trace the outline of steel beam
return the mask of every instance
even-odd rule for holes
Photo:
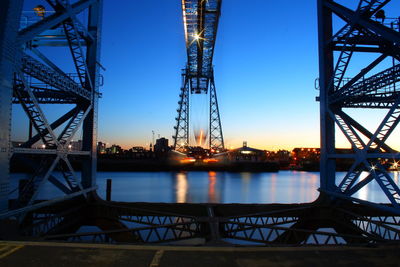
[[[86,9],[93,4],[99,0],[82,0],[73,4],[70,10],[66,10],[59,12],[57,12],[52,15],[48,16],[34,24],[27,27],[27,28],[23,29],[19,32],[18,39],[18,43],[21,45],[31,40],[36,36],[46,30],[57,26],[67,19],[71,17],[71,14],[77,14],[81,12]]]
[[[214,81],[214,76],[211,77],[210,84],[210,113],[209,124],[210,122],[209,129],[210,133],[209,146],[211,150],[215,150],[217,153],[223,151],[225,147],[224,145],[224,141],[220,116],[218,103],[215,84]]]
[[[190,88],[189,80],[187,76],[187,70],[183,70],[182,77],[182,86],[180,91],[178,105],[176,121],[176,126],[174,126],[175,132],[173,138],[174,142],[173,149],[184,153],[189,145],[189,116],[190,108],[189,104]]]
[[[335,134],[334,121],[329,114],[329,96],[331,85],[331,80],[333,76],[333,50],[328,44],[332,38],[332,11],[325,6],[325,0],[318,0],[317,4],[318,14],[319,57],[319,65],[320,101],[320,133],[321,137],[320,168],[320,185],[323,190],[334,191],[335,189],[335,160],[327,156],[335,153]]]
[[[398,33],[394,30],[384,26],[377,22],[373,21],[368,17],[362,16],[358,16],[357,12],[353,11],[350,9],[333,1],[325,1],[325,6],[327,7],[338,16],[344,20],[348,22],[355,23],[375,33],[382,37],[386,40],[390,42],[400,43],[400,37]]]
[[[6,212],[0,214],[0,219],[12,218],[13,217],[18,217],[22,214],[48,206],[68,200],[79,196],[96,190],[98,186],[93,186],[95,187],[88,188],[81,191],[75,192],[65,196],[56,198],[50,200],[44,201],[19,209]]]
[[[13,83],[13,74],[18,63],[17,57],[19,48],[15,41],[18,34],[18,30],[20,21],[20,17],[23,4],[23,0],[3,0],[0,5],[0,212],[8,208],[9,176],[9,161],[11,153],[11,111]]]
[[[16,147],[11,149],[12,154],[29,154],[48,155],[55,155],[59,154],[68,155],[74,155],[89,156],[91,155],[90,151],[84,151],[66,150],[62,151],[55,149],[48,149],[28,148],[24,148]]]
[[[103,7],[103,0],[98,0],[93,2],[88,11],[88,30],[90,34],[97,41],[87,44],[86,56],[87,74],[85,88],[92,88],[91,108],[84,120],[82,130],[83,134],[82,145],[83,150],[89,151],[90,157],[84,160],[82,166],[82,185],[84,189],[92,187],[96,185],[97,159],[97,143],[98,107],[99,89],[100,67],[98,63],[100,61],[101,35]]]
[[[67,93],[70,93],[83,99],[91,100],[91,92],[85,89],[79,85],[70,78],[66,77],[64,73],[59,73],[30,56],[26,54],[22,57],[22,69],[24,73],[33,77],[51,86],[59,89]]]

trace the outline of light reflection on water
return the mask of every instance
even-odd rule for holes
[[[175,187],[176,195],[176,202],[179,203],[186,203],[187,200],[186,200],[188,189],[188,184],[187,180],[186,173],[177,173],[176,176],[176,189]]]
[[[210,203],[295,203],[310,202],[316,199],[319,194],[317,190],[319,186],[319,172],[281,171],[277,173],[253,173],[247,172],[239,173],[217,172],[99,172],[97,176],[98,194],[105,199],[106,178],[112,179],[112,200],[120,201],[145,202]],[[361,189],[354,197],[377,202],[388,202],[386,198],[374,180],[368,186]],[[47,184],[39,195],[40,199],[55,197],[63,195],[54,186]],[[399,174],[397,172],[391,174],[395,182],[399,185]],[[17,183],[14,179],[11,186],[16,187]],[[346,173],[338,173],[338,176],[343,177]],[[12,174],[12,176],[20,177],[20,175]]]

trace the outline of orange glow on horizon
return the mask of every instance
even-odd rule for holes
[[[218,162],[218,160],[214,158],[206,158],[208,159],[204,159],[203,162],[206,163],[211,163]]]
[[[189,157],[185,158],[179,161],[182,163],[192,163],[196,161],[196,159],[194,158]]]
[[[243,136],[233,136],[228,134],[224,136],[225,146],[226,148],[233,149],[239,148],[243,146],[243,141],[247,141],[249,147],[258,149],[271,151],[286,150],[291,151],[295,148],[320,148],[320,138],[318,133],[312,132],[285,132],[281,133],[256,133],[256,136],[252,136],[250,132],[249,134],[244,133]],[[98,140],[108,144],[107,148],[114,144],[120,145],[123,149],[127,150],[135,146],[142,146],[148,150],[150,143],[144,138],[119,138],[116,136],[112,138],[99,137]],[[338,131],[336,138],[336,148],[351,148],[350,144],[342,134]],[[196,137],[196,141],[201,145],[206,145],[206,143],[203,139],[207,136],[207,132],[201,129]],[[400,150],[400,140],[399,140],[393,138],[388,140],[388,145],[397,150]],[[174,142],[169,138],[170,144]],[[393,137],[397,137],[394,132]],[[246,137],[246,136],[251,136],[251,139]]]

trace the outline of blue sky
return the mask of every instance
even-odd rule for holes
[[[279,1],[263,0],[223,0],[214,58],[215,78],[225,143],[228,148],[241,146],[243,141],[247,141],[249,146],[265,149],[291,149],[295,147],[319,147],[319,103],[314,100],[319,93],[314,87],[314,80],[318,77],[317,16],[315,0],[283,0]],[[152,141],[152,131],[171,140],[176,113],[178,97],[181,84],[181,70],[186,64],[186,53],[180,0],[124,1],[123,5],[118,1],[104,0],[104,5],[101,62],[106,69],[103,73],[105,83],[101,90],[103,95],[99,107],[99,140],[112,144],[120,144],[125,148],[141,145],[146,146]],[[398,1],[392,1],[386,10],[387,16],[399,16],[400,5]],[[367,123],[376,124],[376,120],[369,114],[360,116]],[[339,145],[346,146],[344,138],[338,138]]]
[[[318,92],[314,88],[314,79],[318,76],[317,53],[316,10],[315,1],[283,1],[277,2],[260,0],[249,3],[236,0],[227,0],[223,2],[214,58],[215,78],[226,146],[240,146],[243,140],[247,140],[249,145],[270,149],[287,148],[293,146],[318,146],[318,103],[314,100]],[[109,1],[105,1],[104,14],[102,54],[102,64],[106,67],[104,88],[99,110],[99,138],[111,143],[143,144],[151,142],[151,131],[171,139],[175,120],[178,96],[181,81],[180,72],[186,61],[186,54],[180,0],[157,0],[155,1],[133,1],[131,6],[118,6]],[[301,139],[294,145],[293,139]]]

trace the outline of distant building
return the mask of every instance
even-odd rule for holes
[[[320,154],[320,148],[296,148],[292,150],[291,157],[291,168],[316,171],[319,170]],[[348,158],[343,157],[336,160],[336,170],[346,170],[346,171],[350,168],[353,163],[354,159]],[[352,149],[342,148],[336,148],[334,153],[341,154],[349,154],[353,153]]]
[[[154,152],[159,153],[163,153],[168,152],[170,148],[169,147],[168,142],[169,144],[169,140],[163,137],[158,139],[157,139],[155,144],[154,147]]]
[[[276,156],[276,158],[280,161],[288,161],[290,160],[291,152],[287,150],[277,150],[279,151],[275,152]]]
[[[109,148],[105,149],[107,150],[107,154],[122,154],[123,150],[122,149],[119,145],[115,145],[115,144],[113,145]]]
[[[142,153],[146,152],[145,148],[140,146],[135,146],[137,147],[132,147],[132,153]]]
[[[290,168],[295,169],[305,170],[312,171],[317,171],[319,168],[320,153],[320,149],[318,148],[294,148],[292,151]]]
[[[97,149],[97,153],[100,154],[105,154],[106,152],[106,143],[100,142],[98,142]]]
[[[292,151],[292,159],[295,164],[300,163],[304,161],[319,161],[320,153],[320,148],[294,148]]]
[[[232,162],[259,162],[264,161],[267,159],[265,151],[253,148],[247,146],[247,142],[243,142],[243,146],[239,148],[231,150],[230,151],[215,155],[215,157],[221,160],[226,160]]]

